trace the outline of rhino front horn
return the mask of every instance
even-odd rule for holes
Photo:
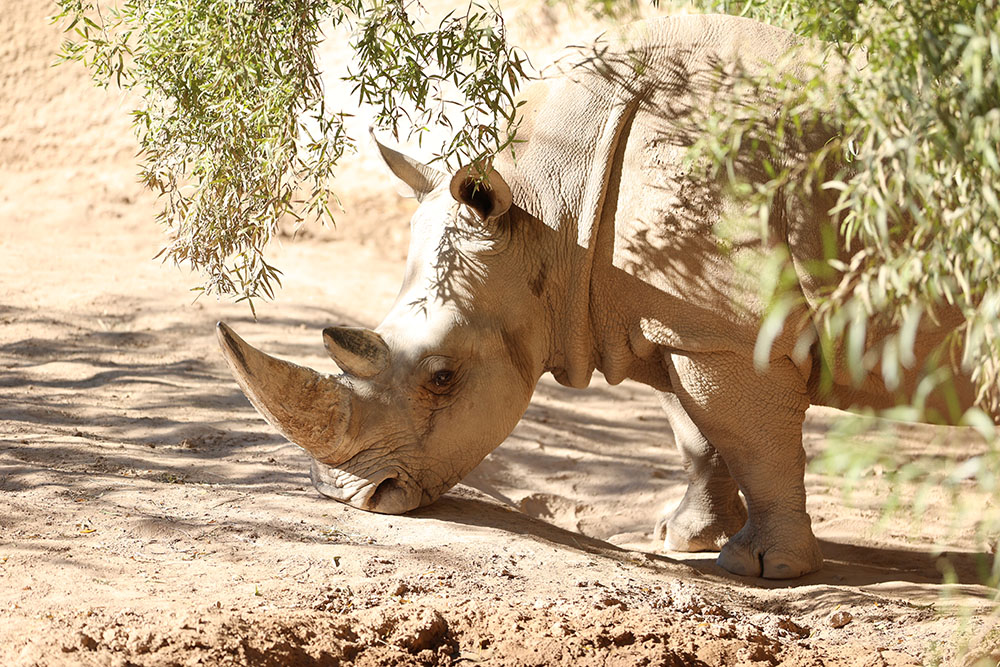
[[[245,395],[266,420],[290,441],[306,450],[317,460],[332,464],[340,463],[337,453],[341,448],[351,415],[351,391],[331,377],[292,363],[269,356],[245,342],[225,323],[219,322],[217,326],[218,339],[229,367]]]
[[[340,326],[326,328],[323,332],[324,345],[332,358],[345,373],[356,378],[367,379],[373,377],[381,372],[389,365],[389,348],[380,335],[374,331],[365,328]]]

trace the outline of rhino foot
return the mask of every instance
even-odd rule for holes
[[[719,551],[728,540],[740,531],[747,521],[747,510],[740,496],[735,492],[721,501],[695,492],[690,486],[687,493],[674,511],[665,512],[657,521],[654,531],[655,538],[664,540],[664,550],[680,552]]]
[[[717,560],[718,564],[727,571],[740,576],[754,576],[772,579],[785,579],[798,577],[821,569],[823,558],[816,540],[811,531],[808,514],[777,527],[768,528],[749,522],[724,545]]]

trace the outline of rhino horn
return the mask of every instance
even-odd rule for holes
[[[315,371],[268,355],[248,344],[223,322],[218,322],[217,332],[222,351],[232,372],[245,395],[266,420],[290,441],[306,450],[316,459],[325,462],[340,462],[337,453],[341,448],[351,415],[351,391],[333,378]]]
[[[324,345],[332,358],[343,371],[349,375],[362,379],[368,379],[380,373],[389,365],[389,348],[380,335],[374,331],[365,328],[340,326],[326,328],[323,332]]]

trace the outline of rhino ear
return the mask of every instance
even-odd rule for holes
[[[373,131],[371,131],[371,136],[377,147],[384,162],[395,175],[409,187],[418,201],[422,199],[439,185],[445,181],[448,175],[384,145],[377,140]]]
[[[505,213],[510,207],[512,203],[512,196],[510,188],[500,174],[492,168],[482,179],[476,178],[481,172],[480,167],[476,164],[460,167],[453,177],[450,184],[450,191],[453,198],[457,201],[470,207],[482,221],[486,221],[497,218]]]

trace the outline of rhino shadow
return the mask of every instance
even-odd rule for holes
[[[602,540],[564,529],[542,520],[523,513],[487,497],[471,487],[458,486],[433,503],[410,512],[406,515],[418,519],[434,519],[445,522],[489,529],[504,533],[512,532],[522,536],[532,537],[540,541],[555,544],[593,554],[609,555],[614,554],[620,556],[626,554],[626,550]],[[664,561],[671,560],[664,557]]]
[[[662,572],[666,570],[677,576],[700,576],[712,581],[746,584],[765,589],[810,589],[819,586],[834,587],[825,595],[810,595],[809,601],[817,610],[829,606],[832,597],[839,604],[869,594],[934,603],[945,590],[985,600],[995,597],[996,590],[985,584],[993,554],[969,552],[946,552],[940,555],[927,551],[853,545],[819,539],[827,563],[822,570],[796,579],[776,580],[732,575],[714,563],[715,553],[690,554],[668,554],[629,550],[605,541],[561,528],[483,496],[469,487],[457,487],[432,504],[411,512],[406,515],[419,520],[430,519],[527,537],[541,542]],[[942,584],[942,567],[947,567],[954,571],[954,586]],[[855,590],[867,586],[878,587],[869,592]]]

